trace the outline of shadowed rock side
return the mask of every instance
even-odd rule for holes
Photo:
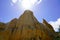
[[[46,20],[43,20],[43,23],[39,23],[38,21],[34,16],[32,11],[28,10],[26,10],[17,20],[16,18],[12,20],[7,24],[3,23],[0,23],[0,40],[53,40],[55,36],[55,32],[52,27],[51,25],[44,21]]]
[[[56,33],[51,25],[44,19],[43,20],[44,27],[45,25],[51,33],[52,35],[50,36],[54,36],[54,38],[57,36]]]
[[[48,27],[51,31],[56,32],[52,29],[54,28],[44,19],[43,20],[43,24]]]

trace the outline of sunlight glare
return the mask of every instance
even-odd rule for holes
[[[12,0],[13,3],[16,3],[18,1],[16,0]]]
[[[21,2],[23,8],[25,9],[29,9],[38,1],[36,0],[22,0],[22,4]]]

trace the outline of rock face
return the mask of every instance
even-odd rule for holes
[[[48,27],[51,31],[56,32],[52,29],[54,28],[44,19],[43,20],[43,24]]]
[[[8,24],[0,23],[0,36],[1,34],[0,39],[1,40],[53,40],[55,36],[55,32],[50,24],[49,24],[44,20],[43,19],[43,23],[39,23],[38,21],[34,16],[32,11],[28,10],[26,10],[17,20],[16,18],[9,22]],[[4,28],[4,30],[2,29],[1,28]],[[1,30],[2,30],[2,31],[1,32]]]

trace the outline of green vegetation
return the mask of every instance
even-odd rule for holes
[[[60,40],[60,37],[58,35],[55,39],[54,37],[54,40]]]

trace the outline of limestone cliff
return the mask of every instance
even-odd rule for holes
[[[38,21],[34,16],[32,11],[28,10],[26,10],[17,20],[16,18],[12,20],[7,24],[4,24],[0,23],[0,33],[1,37],[0,35],[0,40],[53,40],[55,36],[56,35],[52,35],[56,33],[55,32],[50,24],[49,24],[44,20],[43,19],[43,23],[39,23]],[[1,30],[2,27],[5,29],[2,33]]]

